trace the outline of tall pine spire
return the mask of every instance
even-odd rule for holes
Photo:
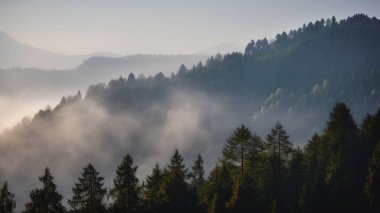
[[[69,205],[71,206],[74,211],[103,212],[106,210],[103,203],[103,199],[106,193],[106,189],[102,187],[104,178],[100,176],[96,169],[91,165],[93,164],[88,164],[83,170],[81,177],[78,178],[78,184],[77,182],[72,190],[73,192],[73,198],[70,200],[68,200]]]
[[[122,163],[117,167],[116,176],[114,180],[114,187],[111,192],[111,195],[114,197],[115,201],[113,205],[113,212],[137,212],[139,207],[139,201],[138,194],[140,189],[138,184],[138,180],[136,176],[136,172],[138,167],[133,165],[133,159],[128,153],[123,159]]]
[[[66,211],[65,207],[61,203],[63,196],[57,192],[56,186],[54,182],[54,179],[51,173],[49,168],[46,168],[43,176],[39,177],[39,181],[43,184],[43,189],[37,189],[33,190],[30,194],[31,201],[25,204],[25,208],[26,208],[24,212],[29,213],[39,212],[43,213],[54,212],[58,213],[62,213]]]

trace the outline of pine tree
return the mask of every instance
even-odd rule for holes
[[[187,69],[185,65],[183,64],[182,63],[177,73],[177,76],[180,77],[184,77],[186,75]]]
[[[362,160],[364,165],[361,165],[366,168],[368,167],[368,161],[372,156],[373,150],[375,150],[377,143],[380,139],[380,107],[374,115],[367,114],[363,121],[359,131],[360,135],[364,148],[362,152]]]
[[[254,134],[253,134],[252,138],[251,147],[248,158],[248,161],[246,165],[246,168],[248,168],[248,175],[252,178],[259,178],[256,176],[260,175],[257,173],[260,173],[260,167],[262,166],[263,160],[263,153],[265,149],[265,146],[263,141],[258,135]]]
[[[271,193],[273,193],[272,195],[268,195],[271,200],[273,210],[278,209],[284,209],[286,197],[284,189],[285,189],[285,182],[287,165],[289,161],[289,156],[292,151],[292,143],[288,139],[289,137],[281,124],[278,122],[275,127],[271,129],[271,133],[267,137],[267,144],[266,144],[269,157],[270,167],[271,171],[270,172],[268,183],[270,183],[269,187],[273,189]]]
[[[254,212],[259,209],[256,202],[258,198],[258,192],[253,183],[253,182],[247,174],[246,173],[243,177],[238,179],[233,182],[232,193],[230,199],[227,201],[226,206],[233,212],[242,212],[240,213],[249,212]]]
[[[171,158],[170,160],[170,164],[168,166],[169,169],[169,173],[173,173],[179,177],[177,178],[179,178],[185,181],[189,176],[189,174],[188,170],[184,164],[183,165],[183,160],[184,160],[182,156],[179,152],[178,149],[175,149],[174,153]]]
[[[73,192],[73,198],[70,200],[68,200],[69,205],[71,206],[74,212],[89,212],[93,213],[100,212],[105,212],[105,207],[103,203],[103,199],[106,193],[106,189],[102,187],[104,178],[100,176],[96,169],[91,165],[93,164],[88,164],[83,170],[81,177],[78,178],[79,183],[76,183],[72,190]]]
[[[158,164],[156,163],[151,175],[146,177],[146,183],[144,187],[143,195],[144,201],[144,205],[148,213],[149,212],[159,212],[164,202],[162,199],[162,193],[160,190],[161,181],[162,181],[164,175],[160,168]]]
[[[111,194],[115,201],[112,208],[114,212],[138,212],[139,208],[139,200],[138,196],[140,188],[139,189],[138,180],[136,174],[137,166],[133,166],[133,159],[128,153],[123,159],[122,163],[118,167],[116,173],[116,177],[114,180],[114,187],[111,192]]]
[[[364,191],[370,207],[372,211],[380,211],[380,205],[378,204],[380,201],[380,183],[379,185],[380,179],[380,146],[380,107],[375,114],[371,115],[367,114],[362,123],[360,130],[361,135],[363,142],[365,142],[368,148],[365,156],[369,159],[368,163],[368,171],[366,175],[366,179]]]
[[[370,160],[368,172],[364,190],[369,202],[370,209],[374,212],[379,212],[380,210],[380,140],[379,140],[377,145]]]
[[[361,196],[364,185],[366,172],[366,168],[362,168],[364,163],[361,155],[364,152],[366,145],[359,140],[359,132],[355,122],[353,119],[349,109],[344,103],[337,103],[330,114],[329,120],[323,136],[327,141],[329,149],[328,163],[327,168],[327,173],[325,178],[332,192],[333,197],[332,201],[336,211],[343,211],[361,207],[364,202],[364,196]]]
[[[52,176],[49,168],[46,168],[43,176],[39,178],[43,185],[43,189],[37,189],[33,190],[30,194],[31,202],[25,204],[26,208],[24,212],[29,213],[48,213],[53,212],[55,213],[66,212],[65,208],[61,203],[63,196],[57,192],[56,185],[55,185],[53,176]]]
[[[130,83],[134,83],[136,80],[135,76],[132,72],[128,75],[127,82]]]
[[[168,166],[168,170],[165,174],[162,181],[160,188],[162,194],[165,200],[164,212],[193,212],[196,204],[194,203],[195,199],[195,195],[194,195],[189,191],[188,186],[186,181],[189,177],[189,173],[184,164],[183,163],[183,157],[179,153],[177,148],[171,158],[170,163]]]
[[[288,139],[289,137],[283,127],[278,121],[274,128],[271,129],[271,133],[267,136],[267,146],[272,157],[278,160],[281,164],[280,166],[284,166],[284,165],[289,158],[289,156],[292,151],[292,144]]]
[[[329,198],[329,191],[325,181],[328,158],[328,148],[326,140],[322,140],[322,137],[316,134],[311,138],[306,145],[304,154],[305,174],[304,186],[302,198],[303,203],[303,207],[306,212],[325,212],[329,210],[327,205]]]
[[[3,186],[0,193],[0,213],[11,213],[15,212],[13,211],[16,206],[16,203],[14,199],[14,194],[8,191],[8,183],[6,182],[4,182]]]
[[[224,147],[222,152],[223,154],[223,158],[225,161],[237,166],[240,167],[240,176],[242,177],[246,168],[245,167],[248,162],[250,156],[253,148],[253,137],[249,129],[247,128],[243,125],[241,125],[241,126],[237,128],[227,140],[227,144]]]
[[[211,171],[208,179],[205,183],[204,187],[202,188],[200,200],[201,205],[206,209],[208,213],[221,213],[230,212],[230,208],[228,206],[228,202],[232,196],[233,186],[232,174],[230,172],[225,163],[221,162],[221,165],[216,165],[214,169]]]
[[[200,188],[201,188],[205,180],[204,179],[204,174],[205,172],[203,166],[203,160],[200,154],[198,154],[197,159],[192,167],[192,171],[191,176],[192,177],[191,184],[198,192]]]
[[[380,138],[380,130],[379,132],[380,126],[380,107],[374,115],[367,114],[365,118],[364,118],[360,129],[360,133],[361,135],[367,143],[369,147],[369,150],[373,151],[377,144],[377,143]]]
[[[302,206],[301,202],[302,190],[304,186],[304,170],[305,172],[304,165],[304,155],[301,149],[297,148],[292,154],[292,157],[289,164],[289,176],[286,187],[286,198],[287,208],[288,212],[301,212]]]

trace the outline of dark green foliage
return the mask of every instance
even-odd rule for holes
[[[200,154],[198,154],[197,159],[192,167],[191,178],[191,186],[198,192],[203,185],[205,180],[204,178],[204,174],[205,172],[203,166],[203,160]]]
[[[217,165],[210,173],[209,177],[202,190],[201,203],[207,211],[209,213],[221,213],[230,212],[230,208],[228,206],[228,202],[232,196],[233,186],[233,182],[232,177],[230,171],[225,163],[221,163],[221,165]]]
[[[189,177],[189,173],[187,168],[186,167],[183,163],[183,159],[184,160],[182,156],[176,148],[170,160],[170,164],[168,166],[168,173],[172,173],[178,177],[180,179],[184,181]]]
[[[254,143],[253,137],[249,129],[243,125],[239,126],[227,140],[227,144],[223,147],[223,160],[234,165],[239,167],[240,176],[243,176],[246,169],[245,166],[247,166],[250,157],[252,157],[254,152],[257,152],[258,147]]]
[[[121,77],[106,84],[90,86],[84,101],[93,101],[111,112],[117,111],[142,113],[146,117],[153,117],[143,107],[157,103],[166,103],[174,89],[196,89],[207,95],[218,95],[232,99],[232,113],[240,113],[248,118],[242,122],[251,122],[252,109],[267,109],[288,112],[292,110],[302,116],[302,111],[324,116],[337,99],[344,101],[353,106],[352,113],[343,102],[335,105],[325,129],[318,135],[314,135],[307,143],[304,150],[294,150],[282,125],[278,122],[269,134],[265,143],[245,126],[238,127],[227,140],[223,150],[223,157],[205,180],[200,155],[192,168],[192,177],[184,165],[182,157],[176,149],[167,168],[162,171],[157,164],[140,192],[135,174],[137,169],[128,155],[119,167],[115,178],[114,203],[110,211],[136,211],[142,202],[145,212],[246,212],[250,211],[265,212],[344,212],[355,211],[379,210],[379,165],[380,109],[373,115],[366,115],[359,130],[352,116],[358,118],[368,111],[373,112],[380,103],[380,62],[380,20],[359,14],[337,22],[335,17],[306,24],[301,28],[277,35],[275,40],[270,42],[266,39],[251,41],[247,46],[244,53],[234,53],[212,57],[204,64],[200,63],[191,69],[181,66],[177,73],[168,78],[162,72],[153,77],[136,77],[131,73],[127,79]],[[103,179],[90,164],[85,169],[73,189],[74,197],[69,203],[74,212],[105,212]],[[41,110],[31,122],[49,127],[54,116],[70,104],[83,101],[79,92],[76,96],[64,98],[56,108]],[[44,189],[31,192],[32,202],[26,206],[32,208],[39,195]],[[13,205],[11,194],[7,193],[4,185],[1,200],[8,196],[8,207]],[[319,124],[323,119],[316,116],[313,124]],[[54,199],[60,201],[60,196],[56,195]]]
[[[291,152],[293,151],[292,147],[292,143],[288,140],[288,136],[282,125],[278,122],[275,126],[267,136],[267,140],[266,144],[267,150],[268,155],[267,156],[269,163],[269,169],[266,183],[267,187],[271,189],[271,191],[268,196],[271,207],[269,207],[276,211],[285,209],[287,196],[286,190],[287,182],[286,184],[288,168],[290,157]]]
[[[378,109],[378,111],[373,115],[367,114],[362,123],[361,126],[360,130],[359,130],[363,145],[365,150],[363,150],[363,159],[368,159],[372,156],[372,152],[375,148],[377,144],[377,143],[380,139],[380,130],[379,132],[380,126],[380,109]],[[367,163],[369,162],[365,162],[363,163]]]
[[[155,164],[155,166],[152,171],[152,174],[147,176],[146,179],[146,184],[144,185],[143,192],[143,203],[145,208],[147,212],[160,212],[160,211],[163,207],[165,201],[163,199],[162,193],[163,193],[160,189],[162,179],[163,179],[164,174],[160,169],[158,164]]]
[[[72,208],[71,212],[143,212],[150,213],[163,212],[167,213],[176,212],[236,213],[241,212],[358,212],[378,212],[380,208],[380,142],[377,129],[379,112],[365,117],[360,129],[356,125],[347,106],[343,103],[336,103],[331,113],[325,128],[321,134],[314,134],[303,149],[294,149],[283,126],[278,121],[267,136],[265,144],[257,134],[252,135],[249,129],[243,125],[237,128],[228,139],[226,145],[222,151],[223,157],[211,171],[207,179],[204,177],[203,158],[198,155],[190,174],[184,163],[184,159],[176,148],[168,165],[162,171],[157,163],[140,188],[136,175],[137,167],[133,165],[133,161],[131,155],[126,155],[117,169],[113,189],[109,192],[113,199],[107,209],[103,201],[107,190],[103,188],[103,179],[91,164],[85,167],[73,189],[73,198],[68,201]],[[65,208],[61,205],[62,196],[58,193],[49,169],[47,168],[44,176],[39,178],[45,187],[31,191],[31,202],[27,203],[25,212],[65,212]],[[11,212],[14,208],[13,194],[9,193],[6,182],[1,191],[1,212]],[[376,146],[371,145],[376,138],[378,141]],[[241,161],[245,167],[241,171]]]
[[[160,187],[160,193],[163,197],[164,203],[162,211],[167,212],[192,212],[196,211],[196,194],[190,190],[186,181],[190,175],[188,171],[183,163],[183,158],[177,149],[176,149],[170,160],[170,164],[168,165],[168,169],[165,173],[162,180]]]
[[[46,168],[43,176],[38,178],[43,185],[43,189],[37,189],[33,190],[30,194],[31,202],[25,203],[25,210],[22,212],[29,213],[49,213],[51,212],[60,213],[67,212],[65,208],[61,203],[63,196],[57,192],[56,186],[53,180],[54,180],[53,176],[52,176],[49,168]]]
[[[324,133],[324,138],[327,142],[329,149],[327,172],[325,179],[331,190],[334,198],[333,203],[337,206],[337,210],[343,210],[344,208],[359,208],[363,201],[361,193],[363,189],[363,185],[367,169],[363,167],[369,159],[362,159],[362,153],[365,152],[366,145],[359,139],[359,131],[351,115],[350,111],[344,103],[337,103],[332,111]]]
[[[83,170],[81,177],[78,178],[78,183],[76,183],[72,190],[73,192],[73,197],[70,201],[69,199],[68,202],[74,212],[86,212],[90,213],[105,212],[105,207],[103,201],[107,189],[103,188],[103,182],[104,178],[100,176],[96,169],[91,165],[93,164],[88,164]]]
[[[286,202],[286,209],[290,212],[302,212],[302,203],[301,197],[302,199],[302,192],[304,185],[304,179],[305,171],[303,161],[304,163],[304,155],[301,149],[297,148],[292,154],[291,161],[290,159],[289,166],[289,176],[287,182],[285,186]]]
[[[373,153],[369,163],[369,168],[364,190],[369,202],[370,209],[374,212],[376,212],[380,211],[380,141],[379,141]]]
[[[281,124],[279,122],[274,126],[276,127],[272,128],[270,134],[267,135],[267,141],[266,145],[269,152],[271,158],[278,163],[278,166],[283,167],[289,158],[289,156],[292,151],[292,144],[288,139],[289,137]]]
[[[265,149],[265,144],[264,142],[258,135],[254,134],[253,135],[251,139],[249,154],[248,159],[248,167],[252,167],[256,166],[254,164],[261,160],[262,156],[261,155],[262,153]]]
[[[301,201],[304,208],[306,212],[321,212],[326,211],[330,208],[327,205],[329,201],[329,192],[327,184],[325,181],[327,171],[328,153],[328,147],[326,141],[322,139],[319,135],[315,134],[308,142],[305,148],[304,159],[304,168],[305,166],[304,181],[303,196]]]
[[[1,187],[0,198],[0,213],[11,213],[15,212],[13,211],[16,206],[16,203],[14,199],[14,194],[8,191],[8,183],[6,182],[4,182],[2,189]]]
[[[257,202],[259,194],[255,184],[254,185],[255,181],[252,179],[246,174],[244,176],[234,181],[234,184],[232,188],[232,193],[230,198],[226,204],[230,211],[235,212],[239,212],[243,213],[244,212],[255,211],[259,210],[260,207],[259,207]]]
[[[369,148],[372,148],[376,146],[377,142],[380,138],[380,131],[375,131],[379,129],[380,129],[380,111],[379,109],[375,115],[373,115],[367,114],[363,121],[363,122],[360,129],[360,133],[363,138],[368,144]]]
[[[127,213],[132,212],[139,212],[141,207],[140,206],[138,194],[139,194],[140,189],[136,175],[137,166],[133,166],[133,159],[128,153],[123,159],[122,163],[117,167],[116,176],[114,180],[114,187],[111,191],[111,195],[114,200],[114,202],[111,208],[113,212],[123,212]]]
[[[246,47],[244,54],[234,53],[212,57],[204,64],[200,64],[190,69],[180,66],[178,73],[169,78],[165,77],[162,73],[152,77],[137,79],[133,82],[122,78],[113,80],[107,85],[96,85],[89,88],[86,98],[112,104],[110,107],[121,106],[133,109],[145,105],[147,100],[150,104],[167,97],[175,89],[195,89],[210,95],[223,95],[234,100],[233,105],[238,109],[236,113],[249,111],[256,107],[260,108],[264,105],[275,105],[276,102],[267,101],[268,96],[280,88],[287,93],[278,98],[280,105],[273,110],[282,112],[291,108],[293,112],[310,112],[325,115],[337,100],[341,100],[352,106],[352,112],[355,117],[362,117],[365,112],[374,111],[380,103],[379,90],[380,72],[380,20],[362,14],[358,14],[338,22],[333,19],[321,20],[306,24],[298,29],[278,34],[275,40],[270,42],[265,38],[250,42]],[[318,124],[325,122],[324,117],[317,117],[312,124]]]

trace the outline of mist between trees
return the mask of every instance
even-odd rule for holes
[[[162,166],[157,163],[146,177],[140,180],[136,176],[137,166],[129,153],[125,155],[116,170],[111,188],[104,187],[104,178],[90,162],[86,165],[72,187],[72,197],[67,198],[69,206],[62,204],[63,197],[58,190],[51,170],[47,167],[39,180],[42,186],[31,191],[29,200],[23,208],[25,212],[220,212],[248,212],[252,211],[265,212],[338,212],[346,211],[375,212],[380,210],[380,109],[373,115],[367,114],[359,127],[355,123],[347,106],[343,103],[336,103],[322,132],[313,136],[302,149],[293,145],[283,125],[277,122],[264,140],[243,125],[237,127],[227,139],[217,163],[206,178],[204,169],[202,155],[198,155],[190,169],[185,166],[183,157],[178,149],[174,150],[167,165]],[[15,207],[14,196],[5,181],[1,191],[0,202],[0,212],[12,212]]]
[[[350,211],[360,208],[360,212],[378,209],[378,169],[379,113],[380,94],[379,81],[380,20],[362,14],[358,14],[338,22],[333,18],[310,23],[288,33],[278,34],[275,40],[270,42],[265,38],[250,42],[243,53],[216,55],[189,68],[183,65],[169,77],[160,72],[154,76],[135,75],[130,73],[127,79],[122,77],[112,80],[107,84],[96,84],[89,87],[83,100],[81,93],[63,98],[55,108],[48,107],[40,111],[31,119],[25,119],[13,128],[0,134],[0,183],[5,182],[3,197],[17,202],[16,210],[31,209],[46,186],[58,210],[108,211],[193,212],[245,212],[249,210],[263,212],[303,212]],[[41,87],[42,92],[58,86],[62,76],[47,72],[0,70],[4,81],[21,91],[39,84],[41,79],[52,86]],[[81,68],[81,76],[93,84],[91,77],[107,73],[107,69],[95,70],[97,57]],[[189,175],[198,152],[204,162],[204,180]],[[96,196],[91,196],[90,208],[80,198],[88,194],[82,185],[90,176],[94,181]],[[135,186],[126,194],[115,188],[123,189],[124,168],[128,168],[129,180]],[[117,61],[100,58],[100,63],[119,73],[113,64]],[[328,118],[329,111],[337,100],[349,104],[351,111],[343,104],[337,104]],[[8,74],[20,75],[20,83],[11,82]],[[83,78],[73,76],[65,78],[69,83]],[[148,177],[157,177],[156,184],[149,185]],[[25,73],[37,76],[38,81],[25,77]],[[135,205],[128,207],[123,205],[131,198]],[[12,209],[15,203],[11,201],[2,205]],[[17,103],[11,106],[19,114]],[[359,128],[355,122],[364,119]],[[152,193],[146,192],[150,187],[154,188]],[[19,105],[28,105],[24,99]],[[50,168],[41,174],[46,165]],[[44,96],[38,88],[38,96]],[[124,77],[127,70],[122,67]]]

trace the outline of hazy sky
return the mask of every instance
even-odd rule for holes
[[[120,0],[0,0],[0,29],[18,40],[36,47],[60,53],[71,54],[82,54],[100,51],[114,52],[119,54],[152,53],[174,54],[179,53],[193,53],[205,48],[222,43],[232,43],[244,46],[249,40],[266,37],[273,38],[276,33],[296,28],[307,22],[322,18],[327,18],[335,15],[338,20],[357,13],[364,13],[370,16],[380,17],[380,0],[267,0],[263,1],[253,0],[161,0],[140,0],[136,1]]]

